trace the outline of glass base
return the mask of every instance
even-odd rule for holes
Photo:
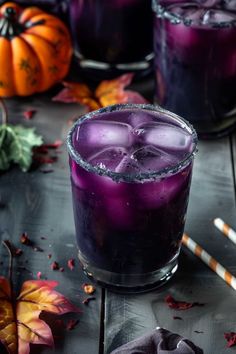
[[[178,265],[177,259],[178,255],[174,256],[176,257],[164,267],[155,271],[147,273],[139,274],[124,274],[111,272],[106,270],[91,266],[81,252],[79,250],[78,256],[80,261],[82,265],[82,268],[86,275],[100,285],[105,287],[115,292],[122,293],[135,293],[146,292],[157,288],[163,285],[173,276],[177,269]]]
[[[84,75],[91,77],[95,80],[111,79],[123,74],[124,73],[131,72],[135,74],[139,77],[144,77],[149,74],[152,70],[152,66],[154,55],[155,54],[151,53],[144,58],[144,60],[136,62],[130,63],[115,63],[111,64],[111,63],[100,62],[82,57],[79,52],[75,51],[75,56],[78,62],[78,64]]]

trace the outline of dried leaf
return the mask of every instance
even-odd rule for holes
[[[44,311],[60,315],[70,312],[79,312],[78,308],[73,305],[61,294],[53,289],[59,284],[54,281],[33,280],[24,282],[19,296],[15,299],[13,299],[9,281],[3,277],[0,277],[0,334],[0,340],[6,348],[9,354],[29,354],[30,350],[30,344],[44,344],[48,346],[53,346],[53,339],[50,327],[45,322],[39,318],[40,313]]]
[[[183,301],[178,301],[174,299],[171,295],[167,295],[169,296],[166,296],[165,301],[170,308],[180,310],[184,310],[197,306],[204,306],[204,304],[196,302],[191,302],[191,303]]]
[[[63,82],[65,87],[58,95],[53,98],[53,101],[57,101],[69,103],[73,102],[77,102],[86,106],[90,112],[99,108],[114,104],[123,103],[146,103],[148,102],[142,95],[137,92],[133,91],[125,90],[126,87],[131,84],[134,74],[128,73],[112,80],[105,80],[101,82],[93,93],[86,84],[77,83],[69,82]]]

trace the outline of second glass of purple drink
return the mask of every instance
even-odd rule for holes
[[[197,139],[196,132],[190,124],[178,116],[157,106],[126,104],[110,106],[87,114],[75,123],[68,136],[72,190],[76,235],[80,261],[85,272],[99,283],[120,291],[141,291],[159,286],[166,282],[176,272],[185,222],[191,179],[194,154],[196,150]]]
[[[150,71],[153,57],[152,34],[152,16],[151,0],[70,0],[70,20],[76,56],[81,70],[89,76],[98,79],[111,78],[117,76],[121,73],[130,71],[142,74]]]
[[[236,0],[194,0],[190,1],[184,0],[153,0],[153,9],[155,13],[154,28],[154,42],[156,86],[156,100],[162,106],[182,116],[191,122],[202,137],[211,137],[222,135],[235,128],[236,123]]]

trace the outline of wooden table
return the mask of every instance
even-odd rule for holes
[[[58,290],[84,311],[79,315],[69,315],[62,318],[79,318],[79,323],[74,330],[62,332],[55,340],[55,349],[51,350],[41,346],[34,346],[30,353],[91,354],[108,354],[117,347],[159,326],[163,327],[187,337],[202,348],[205,354],[222,354],[230,352],[226,347],[224,332],[236,331],[236,309],[235,292],[197,258],[183,247],[179,260],[179,270],[170,282],[162,288],[142,295],[119,295],[98,287],[95,294],[96,299],[86,306],[82,302],[86,297],[81,287],[83,283],[88,281],[76,261],[76,267],[72,272],[66,265],[69,258],[76,258],[75,236],[66,146],[63,145],[57,162],[52,165],[53,173],[44,173],[38,169],[25,174],[14,168],[0,176],[0,239],[10,239],[17,246],[23,248],[24,254],[14,261],[14,285],[18,290],[23,280],[35,278],[38,271],[42,272],[42,278],[59,280]],[[219,140],[211,141],[200,141],[196,158],[186,226],[186,232],[234,274],[236,274],[236,247],[215,228],[212,221],[216,217],[220,217],[236,228],[235,209],[235,177],[236,159],[235,154],[236,140],[234,135]],[[80,106],[51,102],[52,94],[20,99],[6,100],[11,121],[34,127],[43,135],[45,142],[52,142],[57,139],[65,140],[69,128],[68,120],[83,110]],[[169,294],[179,300],[205,302],[205,307],[196,307],[182,312],[169,309],[163,299]],[[45,252],[35,252],[29,247],[20,244],[20,235],[26,231],[30,239],[35,241]],[[7,275],[8,257],[5,249],[2,245],[0,249],[2,275]],[[32,121],[26,121],[23,117],[23,111],[33,109],[37,111]],[[65,268],[64,272],[54,271],[49,267],[53,260]],[[183,319],[173,319],[176,315]],[[52,325],[54,333],[57,325]],[[52,258],[48,259],[48,254],[52,254]]]

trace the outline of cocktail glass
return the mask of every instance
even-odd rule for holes
[[[68,142],[76,236],[80,260],[85,273],[100,283],[120,291],[129,291],[136,292],[162,285],[175,273],[185,222],[191,179],[194,154],[196,150],[197,139],[196,132],[190,124],[178,116],[157,106],[125,104],[111,106],[86,114],[75,123],[68,136]]]
[[[223,135],[234,128],[236,121],[236,6],[236,0],[221,1],[217,0],[153,0],[153,9],[155,13],[154,28],[154,40],[156,88],[156,100],[162,106],[182,116],[193,123],[200,136],[205,137]]]
[[[151,64],[153,56],[153,51],[152,32],[153,34],[151,0],[86,0],[70,0],[70,15],[71,29],[74,41],[75,53],[79,60],[79,64],[83,71],[87,71],[91,76],[100,78],[117,76],[120,73],[129,71],[140,73],[149,72],[151,68]]]

